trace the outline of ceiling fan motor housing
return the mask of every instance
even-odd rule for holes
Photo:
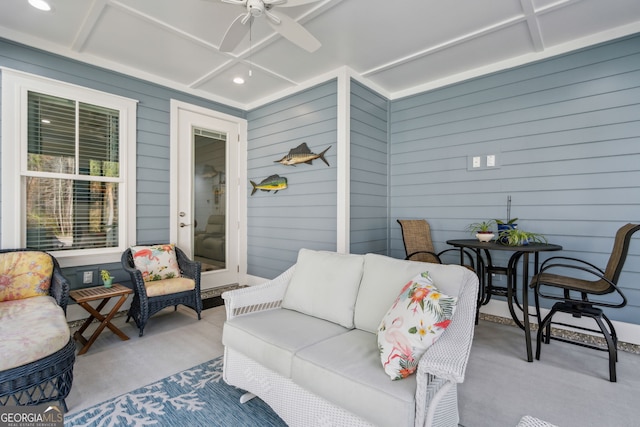
[[[247,3],[247,8],[249,13],[254,17],[258,17],[262,15],[264,11],[265,7],[265,6],[262,0],[248,0]]]

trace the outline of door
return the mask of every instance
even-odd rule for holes
[[[241,239],[240,199],[240,177],[239,156],[242,138],[246,140],[246,127],[243,120],[199,107],[174,101],[172,105],[172,133],[171,152],[172,164],[171,207],[171,239],[192,258],[202,264],[201,287],[205,289],[241,282],[240,275],[246,271],[246,259],[240,256]]]

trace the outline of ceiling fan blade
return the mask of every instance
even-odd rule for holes
[[[272,11],[268,12],[280,21],[280,23],[273,22],[272,18],[266,20],[272,28],[293,43],[310,52],[316,51],[321,45],[319,41],[301,25],[287,15],[283,14],[278,14]]]
[[[279,2],[278,7],[292,7],[304,5],[315,2],[320,1],[318,0],[286,0],[286,1],[280,4]],[[267,0],[264,1],[265,4],[270,4],[271,2]]]
[[[220,45],[219,50],[223,52],[229,52],[233,50],[240,42],[249,30],[250,26],[244,24],[247,22],[245,19],[247,15],[245,14],[241,14],[236,18],[228,28],[226,32]]]
[[[224,3],[233,4],[237,5],[246,6],[247,0],[220,0]]]

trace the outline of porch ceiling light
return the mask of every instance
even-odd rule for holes
[[[40,10],[45,11],[51,11],[51,5],[45,0],[28,0],[28,3],[33,7]]]

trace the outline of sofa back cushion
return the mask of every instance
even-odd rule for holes
[[[16,300],[38,296],[48,296],[54,265],[51,256],[46,253],[37,251],[17,251],[15,252],[6,252],[0,254],[0,301],[7,301]]]
[[[300,249],[295,269],[283,298],[282,307],[293,310],[336,323],[348,328],[354,328],[354,307],[363,271],[364,255],[343,254],[332,252]]]
[[[355,306],[354,321],[354,326],[359,329],[376,334],[381,321],[403,288],[414,276],[428,270],[433,278],[433,269],[439,269],[443,265],[422,262],[401,260],[376,254],[365,254],[364,259],[364,271]],[[452,295],[458,295],[457,290]],[[439,287],[441,282],[436,281]]]

